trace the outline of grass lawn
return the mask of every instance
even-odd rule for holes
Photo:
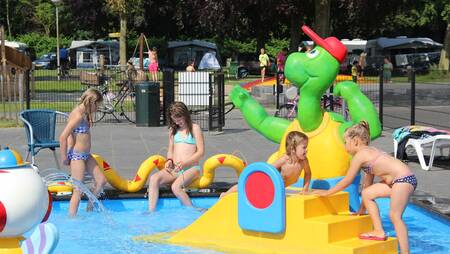
[[[83,85],[78,81],[56,81],[50,80],[48,81],[36,81],[35,84],[36,84],[35,91],[38,92],[63,92],[80,93],[87,89],[87,85]]]
[[[19,122],[16,120],[10,120],[2,118],[0,118],[0,128],[4,128],[17,127],[21,126]]]
[[[58,102],[49,102],[35,101],[31,101],[30,109],[47,109],[59,111],[64,112],[69,112],[74,108],[77,103],[76,101],[70,102],[64,102],[66,101],[61,102],[57,101]],[[16,111],[16,107],[12,102],[9,106],[6,102],[6,106],[4,111],[2,106],[0,104],[0,114],[3,114],[3,112],[14,112]],[[20,109],[19,104],[18,106],[17,105],[19,111]]]
[[[416,82],[423,83],[435,83],[439,84],[440,83],[445,84],[449,84],[450,82],[450,72],[432,71],[427,74],[423,75],[416,74]],[[392,80],[394,82],[405,83],[411,81],[408,81],[408,77],[404,76],[406,77],[393,77]]]

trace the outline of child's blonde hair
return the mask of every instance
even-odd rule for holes
[[[191,118],[190,113],[186,105],[182,102],[174,102],[169,106],[168,113],[168,126],[172,131],[172,135],[175,135],[178,129],[178,127],[172,118],[183,118],[186,123],[188,130],[188,135],[192,133],[192,122]]]
[[[298,131],[291,131],[286,137],[286,143],[285,147],[286,151],[286,155],[290,158],[295,161],[298,161],[298,159],[296,155],[295,156],[296,148],[299,144],[306,142],[307,144],[308,140],[308,136],[303,133]]]
[[[356,137],[360,139],[367,145],[369,144],[370,140],[370,130],[368,122],[363,120],[357,124],[349,128],[345,131],[345,136],[352,139]]]
[[[80,99],[79,105],[83,105],[84,106],[86,111],[87,120],[92,126],[93,120],[92,114],[93,114],[92,110],[93,106],[103,101],[103,98],[101,94],[98,90],[93,88],[88,88],[82,95]]]

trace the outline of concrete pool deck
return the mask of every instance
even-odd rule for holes
[[[168,131],[166,126],[156,127],[137,127],[131,124],[113,124],[101,123],[95,125],[92,129],[93,140],[92,151],[103,156],[108,163],[124,178],[132,179],[142,161],[152,155],[160,153],[165,156],[168,139]],[[249,162],[264,161],[277,149],[278,145],[266,139],[255,131],[249,128],[239,111],[235,110],[226,116],[226,125],[222,132],[204,132],[206,153],[202,163],[209,157],[218,153],[235,153]],[[407,163],[417,176],[419,183],[413,199],[414,203],[429,205],[434,209],[445,215],[450,216],[450,190],[449,186],[450,176],[450,160],[436,160],[431,171],[422,170],[417,160],[408,161]],[[25,158],[27,146],[24,128],[6,128],[0,130],[1,147],[8,146],[17,150]],[[381,137],[372,142],[372,145],[389,153],[393,154],[393,145],[391,132],[384,131]],[[55,168],[55,163],[52,152],[48,150],[43,150],[38,154],[36,162],[40,169]],[[216,172],[215,182],[222,182],[224,187],[237,181],[236,173],[231,169],[221,169]],[[58,125],[58,135],[64,126]],[[68,168],[62,168],[67,172]],[[112,188],[109,184],[106,188]]]

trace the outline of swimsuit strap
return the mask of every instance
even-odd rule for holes
[[[367,173],[369,174],[373,174],[373,168],[376,162],[382,155],[386,154],[386,153],[375,148],[374,148],[378,153],[375,157],[375,158],[370,161],[366,167],[362,167],[362,170]],[[366,147],[369,148],[371,147]]]

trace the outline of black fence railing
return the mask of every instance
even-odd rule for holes
[[[171,68],[163,71],[164,88],[163,93],[163,107],[162,118],[167,121],[166,111],[171,102],[176,101],[180,101],[186,104],[191,113],[191,117],[193,121],[200,125],[201,128],[207,130],[221,130],[225,123],[224,110],[224,88],[225,82],[223,73],[203,71],[193,72],[174,72]]]
[[[321,102],[323,108],[330,111],[336,112],[342,115],[347,119],[350,119],[348,108],[344,100],[340,97],[333,95],[333,88],[339,83],[345,81],[356,81],[363,93],[370,99],[377,109],[382,109],[382,103],[380,93],[379,72],[374,72],[372,73],[366,73],[362,76],[360,76],[355,79],[348,75],[338,75],[329,89],[323,96]],[[277,72],[277,83],[274,87],[274,94],[276,94],[276,107],[277,109],[276,116],[291,119],[295,118],[298,101],[302,94],[292,89],[292,85],[286,84],[284,82],[285,80],[283,72]]]
[[[450,84],[443,82],[438,82],[432,83],[428,82],[418,81],[416,77],[416,72],[413,68],[408,72],[399,74],[393,78],[392,82],[385,82],[383,86],[383,100],[384,104],[383,111],[383,122],[385,129],[393,129],[404,126],[411,125],[416,125],[431,126],[437,128],[450,129],[450,102],[449,98],[450,90]]]
[[[109,122],[135,122],[135,98],[134,85],[142,80],[146,80],[148,73],[135,71],[132,73],[125,68],[115,67],[109,67],[103,70],[89,69],[72,69],[65,72],[63,76],[58,77],[57,70],[32,70],[31,77],[27,92],[25,96],[27,108],[34,109],[49,109],[64,112],[70,112],[77,105],[82,94],[87,88],[92,87],[96,88],[102,93],[104,102],[99,111],[96,115],[94,121]]]

